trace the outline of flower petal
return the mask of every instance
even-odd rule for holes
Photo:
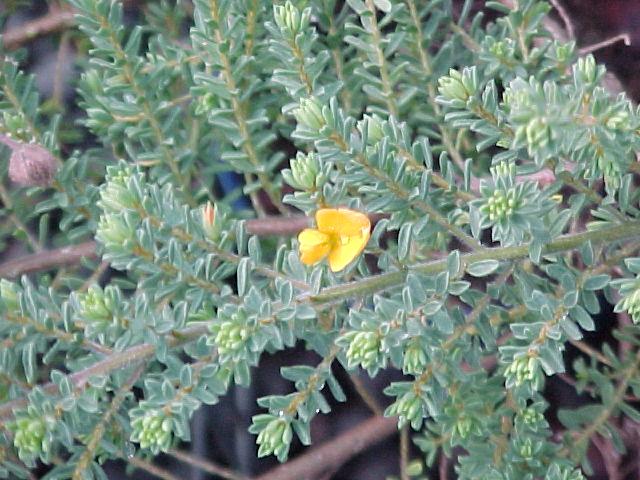
[[[359,236],[363,230],[369,231],[371,226],[368,216],[364,213],[353,210],[342,208],[335,209],[331,208],[317,210],[315,217],[318,230],[328,234],[336,234],[340,236]]]
[[[315,229],[305,229],[298,235],[300,259],[304,264],[309,265],[317,263],[329,254],[331,247],[330,240],[330,236]]]
[[[349,236],[342,236],[338,245],[334,246],[329,254],[329,264],[332,271],[337,272],[342,270],[357,257],[359,256],[364,249],[370,237],[370,233],[368,228],[361,230],[359,235]]]

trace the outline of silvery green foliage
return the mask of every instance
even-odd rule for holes
[[[465,2],[456,14],[451,1],[328,0],[276,3],[254,0],[193,0],[193,16],[169,0],[150,7],[146,24],[124,27],[121,2],[106,0],[68,0],[78,10],[77,23],[90,44],[78,86],[84,131],[95,135],[101,147],[68,154],[59,116],[46,114],[32,82],[9,56],[0,58],[0,132],[20,141],[41,143],[62,163],[52,187],[11,190],[2,212],[25,223],[0,226],[3,243],[16,231],[32,247],[97,239],[102,260],[117,272],[106,285],[85,284],[88,270],[69,270],[0,282],[0,419],[0,477],[24,477],[37,460],[51,465],[54,453],[66,462],[52,466],[51,478],[104,478],[100,463],[125,455],[131,444],[154,455],[190,438],[189,419],[202,404],[215,404],[232,383],[248,386],[262,355],[302,344],[319,355],[317,364],[282,367],[281,375],[292,383],[291,394],[262,397],[250,431],[256,435],[259,456],[272,455],[285,462],[294,436],[308,446],[313,416],[331,411],[328,397],[348,401],[333,372],[337,366],[374,375],[386,367],[403,371],[405,378],[386,387],[388,414],[410,428],[427,464],[459,447],[458,478],[578,480],[592,469],[585,455],[592,434],[605,434],[619,450],[625,449],[616,418],[640,419],[628,395],[640,395],[638,348],[615,350],[605,343],[599,351],[580,343],[585,331],[612,330],[614,336],[637,348],[640,332],[637,327],[595,322],[603,298],[637,322],[640,310],[638,190],[634,189],[640,115],[624,94],[613,98],[602,86],[604,71],[591,56],[578,58],[573,44],[553,41],[541,24],[550,7],[544,1],[520,0],[514,10],[488,1],[498,19],[488,23]],[[273,210],[287,215],[295,207],[311,217],[318,206],[345,206],[380,215],[365,254],[343,272],[332,274],[323,263],[309,268],[299,261],[295,239],[282,238],[275,244],[250,234],[241,215],[229,207],[240,191],[222,196],[213,188],[217,173],[230,170],[242,174],[257,215],[265,211],[264,190]],[[549,377],[572,372],[576,390],[591,395],[590,405],[558,413],[566,435],[552,435],[544,388]],[[566,364],[565,353],[572,343],[586,352],[571,366]],[[26,223],[38,225],[38,234],[25,237]],[[204,211],[205,201],[214,200],[216,209]]]

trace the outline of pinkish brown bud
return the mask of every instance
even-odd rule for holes
[[[38,186],[45,187],[50,185],[57,170],[57,163],[55,158],[49,151],[39,144],[23,143],[15,141],[5,136],[0,135],[0,141],[12,149],[12,153],[9,160],[9,176],[12,181],[22,186]]]
[[[203,210],[203,223],[205,227],[205,228],[209,228],[213,226],[215,219],[215,211],[213,205],[209,202],[208,201]]]

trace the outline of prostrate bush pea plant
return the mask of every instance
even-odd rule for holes
[[[318,355],[315,364],[282,367],[291,393],[260,398],[261,413],[246,421],[257,442],[256,454],[286,462],[292,441],[313,444],[309,426],[316,415],[330,415],[330,399],[349,402],[335,374],[337,368],[377,375],[382,369],[400,369],[404,380],[388,384],[386,414],[407,430],[425,465],[454,454],[458,479],[582,480],[593,470],[586,453],[594,438],[606,440],[621,454],[640,418],[640,276],[640,215],[638,181],[639,111],[623,94],[613,95],[603,87],[604,69],[590,56],[580,56],[574,42],[561,43],[544,28],[551,7],[544,1],[483,2],[440,0],[299,0],[295,1],[229,0],[158,1],[133,25],[124,23],[120,0],[67,0],[79,29],[72,34],[78,53],[77,105],[84,111],[78,126],[69,121],[70,109],[38,95],[33,78],[23,73],[24,50],[0,55],[0,129],[2,170],[0,239],[3,246],[22,244],[26,258],[43,258],[59,247],[89,248],[82,262],[49,258],[39,267],[3,269],[0,293],[0,478],[27,478],[36,465],[49,465],[48,478],[106,478],[101,464],[109,459],[156,455],[190,440],[190,418],[204,404],[216,404],[233,384],[246,386],[259,374],[263,355],[302,345]],[[544,387],[558,379],[588,400],[578,408],[550,412],[553,390]],[[582,338],[595,330],[608,340],[592,344]],[[240,186],[228,188],[228,172],[239,174]],[[303,225],[266,231],[255,225]],[[402,475],[426,478],[415,465]],[[89,252],[95,238],[98,258]]]

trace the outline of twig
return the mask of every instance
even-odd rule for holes
[[[629,34],[625,32],[612,37],[605,40],[579,49],[579,53],[582,55],[585,55],[607,47],[611,45],[621,41],[627,46],[631,46],[631,38]]]
[[[37,19],[27,22],[24,24],[13,28],[5,32],[3,36],[5,50],[13,50],[36,38],[63,30],[73,26],[75,22],[74,17],[74,11],[63,9],[56,9]]]
[[[250,480],[249,478],[224,467],[217,465],[211,461],[202,459],[180,450],[173,449],[166,453],[178,460],[198,468],[203,471],[217,476],[227,480]]]
[[[24,274],[48,269],[61,266],[73,265],[79,262],[83,257],[92,258],[96,257],[96,243],[91,241],[80,244],[39,252],[8,261],[0,265],[0,278],[13,278]]]
[[[112,372],[148,358],[155,353],[158,344],[152,343],[144,343],[127,349],[123,351],[114,353],[84,369],[69,375],[69,379],[75,388],[82,389],[91,376]],[[198,324],[182,330],[174,332],[166,337],[167,347],[172,348],[189,342],[209,332],[209,326],[205,324]],[[23,397],[0,404],[0,420],[12,415],[14,410],[21,408],[28,404],[28,398]],[[55,394],[58,390],[57,384],[50,382],[39,386],[45,394]]]
[[[397,432],[397,418],[373,417],[330,441],[314,448],[309,452],[282,465],[260,476],[255,480],[299,480],[319,478],[326,470],[343,464],[348,460],[357,455],[370,446]]]
[[[575,29],[572,21],[566,10],[559,0],[550,0],[550,2],[558,13],[563,22],[565,28],[568,35],[570,39],[575,39]]]
[[[382,416],[383,412],[383,409],[372,395],[367,389],[357,374],[358,373],[350,373],[349,377],[356,391],[365,403],[370,410],[376,415]]]
[[[409,430],[407,424],[401,429],[400,436],[400,476],[401,480],[409,480],[410,478],[408,473],[409,453]]]
[[[83,258],[93,258],[97,257],[95,241],[89,241],[80,244],[58,248],[24,256],[16,259],[10,260],[0,265],[0,278],[14,278],[21,275],[63,266],[73,265],[77,263]],[[310,225],[310,217],[299,215],[288,218],[280,217],[269,217],[261,219],[251,219],[246,222],[247,232],[252,235],[263,236],[290,236],[295,235]],[[384,215],[373,213],[370,217],[372,224],[376,224]]]
[[[82,454],[79,459],[72,475],[72,480],[82,480],[85,476],[85,472],[89,467],[94,458],[96,450],[99,446],[109,423],[112,417],[117,414],[120,407],[125,398],[144,371],[147,362],[142,362],[122,386],[118,390],[113,399],[109,407],[93,430],[86,445],[86,449]]]
[[[165,480],[183,480],[183,477],[179,477],[174,475],[166,470],[162,469],[147,461],[137,457],[123,457],[126,462],[137,468],[145,471],[153,475],[158,478]]]

